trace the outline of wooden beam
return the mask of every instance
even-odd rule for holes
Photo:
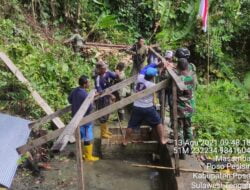
[[[63,115],[71,110],[71,105],[67,106],[64,108],[57,111],[52,114],[48,115],[33,122],[29,124],[29,128],[36,129],[43,124],[48,122],[55,118]]]
[[[50,121],[56,117],[58,117],[70,111],[71,107],[71,105],[69,105],[62,109],[57,111],[52,114],[46,116],[33,122],[29,124],[29,127],[33,129],[36,129],[43,124]],[[95,101],[96,100],[107,95],[111,94],[111,93],[121,89],[122,88],[129,85],[135,81],[137,77],[137,75],[135,75],[131,77],[106,89],[105,90],[103,93],[95,97]]]
[[[161,107],[160,108],[161,112],[160,110],[161,115],[160,113],[161,117],[162,123],[164,126],[165,118],[165,101],[166,97],[165,99],[166,95],[166,92],[165,94],[166,90],[164,89],[162,89],[161,92],[161,98],[160,96],[161,100]]]
[[[169,74],[173,79],[176,83],[177,87],[181,90],[186,90],[186,86],[182,80],[180,78],[173,70],[172,68],[166,67],[167,70]],[[163,63],[167,63],[166,59],[163,57],[158,53],[151,47],[148,48],[157,56],[157,57],[161,59]]]
[[[80,132],[80,127],[78,127],[75,133],[76,145],[76,153],[77,169],[78,185],[78,190],[84,190],[84,172],[83,168],[82,151],[81,139]]]
[[[39,106],[44,110],[47,115],[54,113],[54,112],[52,109],[43,98],[39,95],[37,91],[33,89],[32,85],[30,83],[24,76],[21,72],[8,57],[5,53],[1,52],[0,53],[0,57],[2,60],[11,71],[17,78],[17,79],[25,85],[31,93],[31,94]],[[57,117],[52,120],[54,123],[58,128],[62,128],[65,126],[63,122]]]
[[[126,86],[130,85],[130,84],[135,82],[137,78],[137,75],[135,75],[131,77],[116,84],[115,84],[108,88],[103,91],[103,93],[96,97],[95,96],[95,100],[99,99],[100,98],[110,94],[125,87]]]
[[[166,87],[167,83],[167,80],[165,80],[161,82],[152,87],[139,92],[132,95],[102,109],[87,116],[83,118],[82,119],[79,125],[83,125],[87,123],[95,120],[103,116],[113,112],[124,107],[129,104],[141,98],[154,93],[155,92],[160,90]],[[31,141],[27,144],[17,148],[17,151],[21,154],[25,153],[26,152],[35,147],[40,146],[56,138],[62,133],[63,129],[58,129],[46,135]]]
[[[52,150],[58,150],[62,151],[66,146],[68,142],[70,137],[75,133],[75,131],[79,125],[79,123],[83,117],[86,113],[91,103],[93,102],[95,94],[95,90],[91,90],[87,97],[86,98],[81,105],[79,109],[70,122],[64,129],[64,130],[57,140],[54,144],[52,148]]]
[[[179,164],[179,157],[178,140],[178,129],[177,106],[177,89],[176,84],[173,80],[172,85],[173,102],[173,116],[172,114],[173,118],[173,122],[174,136],[174,146],[176,151],[174,152],[175,164],[175,172],[176,176],[178,176],[180,175]]]

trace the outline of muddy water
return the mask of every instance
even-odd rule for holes
[[[139,158],[136,160],[101,160],[94,163],[84,162],[85,182],[85,190],[159,190],[159,179],[158,172],[153,170],[141,168],[136,168],[131,166],[132,163],[136,163],[145,164],[149,162],[146,158]],[[12,185],[11,190],[77,190],[77,181],[76,164],[75,157],[69,157],[70,153],[75,152],[75,145],[68,145],[65,151],[54,157],[50,162],[51,169],[47,170],[42,170],[40,176],[34,177],[31,172],[23,169],[19,169],[16,175]],[[99,131],[97,127],[95,127],[95,136],[98,137],[99,135]],[[95,154],[98,154],[98,150],[99,148],[97,143],[96,147]]]

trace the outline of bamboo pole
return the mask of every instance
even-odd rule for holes
[[[77,169],[78,185],[78,190],[84,190],[84,176],[83,165],[82,154],[81,139],[80,132],[80,128],[79,126],[76,130],[75,134],[76,142],[76,153]]]
[[[179,176],[180,175],[179,164],[179,158],[178,141],[178,137],[177,114],[177,89],[176,84],[173,80],[172,85],[173,101],[173,120],[174,136],[174,144],[175,152],[174,150],[175,166],[175,170],[176,176]]]
[[[136,164],[132,164],[133,167],[141,167],[153,169],[169,170],[176,170],[176,168],[168,167],[161,166],[149,165]],[[201,173],[216,174],[222,174],[219,172],[207,171],[199,170],[189,169],[183,168],[179,168],[179,171],[184,172],[197,173]]]

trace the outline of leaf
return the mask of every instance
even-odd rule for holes
[[[69,68],[67,64],[63,64],[62,67],[62,71],[64,72],[68,72]]]

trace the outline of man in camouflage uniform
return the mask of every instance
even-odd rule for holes
[[[148,50],[144,43],[145,43],[145,40],[141,37],[139,37],[137,43],[132,46],[133,47],[129,49],[128,52],[132,53],[133,66],[132,69],[132,75],[138,74],[143,67],[144,67],[144,63],[147,57],[148,51]]]
[[[81,52],[84,47],[85,40],[84,39],[79,33],[79,31],[80,30],[76,29],[74,30],[74,34],[68,39],[63,42],[66,44],[67,44],[71,43],[74,51],[74,52],[78,53],[76,52]]]
[[[177,69],[177,73],[186,86],[188,90],[182,90],[177,89],[177,106],[178,122],[178,126],[179,134],[182,146],[184,149],[189,148],[190,154],[191,152],[191,147],[189,146],[189,142],[192,141],[193,137],[191,126],[191,119],[194,112],[195,107],[194,96],[193,91],[194,93],[195,82],[192,73],[189,69],[189,64],[186,58],[180,58],[178,61]],[[180,159],[181,158],[185,155],[180,155]]]
[[[177,59],[184,58],[188,60],[190,56],[190,51],[186,48],[180,48],[176,50],[175,57],[179,58]],[[194,82],[194,88],[195,90],[198,84],[198,82],[196,72],[196,66],[194,64],[189,62],[188,64],[188,68],[193,78]]]

